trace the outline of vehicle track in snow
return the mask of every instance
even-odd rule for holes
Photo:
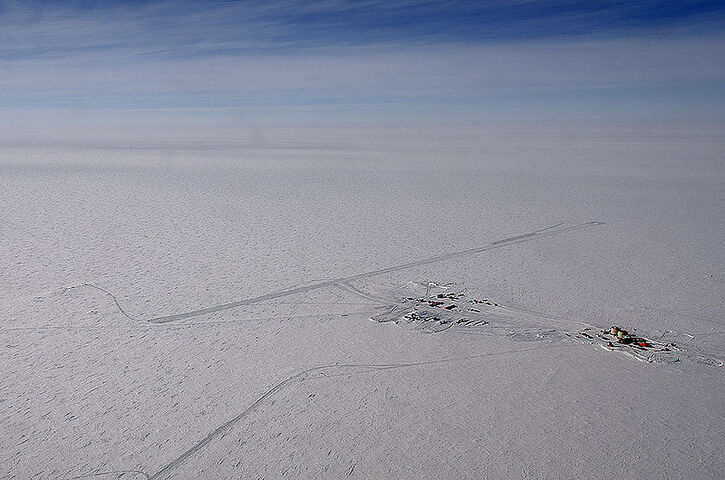
[[[178,321],[265,301],[297,294],[306,293],[323,288],[335,286],[351,281],[363,279],[404,270],[411,268],[481,253],[490,250],[518,244],[550,236],[555,236],[604,224],[604,222],[593,221],[575,225],[557,224],[528,233],[507,238],[492,242],[486,245],[391,266],[358,274],[318,282],[265,294],[258,296],[194,310],[186,312],[161,316],[150,319],[149,322],[156,323],[165,323]]]
[[[132,316],[124,309],[119,300],[111,291],[89,282],[63,288],[62,295],[70,289],[91,288],[97,290],[110,297],[121,314],[131,321],[141,324],[164,324],[263,302],[269,300],[305,293],[328,287],[337,287],[364,299],[373,301],[387,305],[391,305],[392,300],[384,300],[362,291],[350,284],[350,282],[452,259],[472,255],[494,249],[514,245],[543,237],[563,234],[605,224],[596,221],[573,225],[568,225],[560,223],[525,234],[515,236],[495,241],[483,246],[436,256],[339,278],[308,281],[299,283],[295,286],[282,290],[231,302],[181,313],[159,316],[146,320]],[[46,328],[54,328],[54,326],[42,326],[40,327],[23,327],[0,329],[0,331],[11,330],[32,330]]]
[[[343,375],[425,366],[447,363],[470,361],[482,358],[500,355],[522,353],[550,347],[559,348],[567,348],[578,347],[578,344],[559,344],[547,343],[533,347],[442,359],[404,363],[382,364],[329,364],[312,367],[288,377],[276,384],[259,397],[248,407],[236,416],[217,427],[196,443],[154,473],[148,476],[148,480],[163,478],[182,465],[190,458],[210,444],[213,440],[223,435],[252,413],[267,400],[282,390],[292,385],[315,379],[327,379]]]
[[[114,475],[116,479],[123,478],[126,474],[139,475],[143,476],[147,480],[149,479],[149,475],[145,472],[134,470],[124,470],[122,471],[107,471],[90,474],[80,475],[81,476],[68,477],[63,480],[77,480],[82,479],[91,478]]]
[[[142,322],[142,320],[135,318],[127,313],[124,309],[119,302],[117,297],[111,292],[105,289],[94,284],[88,283],[84,283],[82,284],[76,285],[64,288],[61,294],[62,296],[68,290],[86,287],[95,289],[102,292],[111,297],[116,306],[120,313],[130,320],[136,322]]]

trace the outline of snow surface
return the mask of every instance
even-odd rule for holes
[[[0,478],[8,478],[668,478],[722,478],[725,471],[725,347],[723,264],[725,257],[725,140],[719,131],[574,127],[567,129],[410,129],[268,130],[242,142],[16,144],[0,146],[2,274],[0,281]],[[406,295],[424,296],[427,283],[451,284],[471,297],[490,299],[502,308],[485,312],[487,321],[432,333],[411,323],[371,321]],[[647,337],[676,342],[683,352],[677,361],[648,363],[571,336],[587,326],[601,328],[617,325]]]

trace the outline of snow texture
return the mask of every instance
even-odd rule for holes
[[[255,143],[17,145],[0,146],[3,275],[0,279],[0,478],[721,478],[725,468],[725,333],[723,296],[725,157],[724,137],[683,130],[578,128],[561,131],[546,129],[379,130],[269,131]],[[635,333],[653,349],[621,344],[605,332],[614,324]]]

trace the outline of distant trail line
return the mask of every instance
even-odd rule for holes
[[[366,272],[339,278],[322,281],[304,286],[297,287],[261,295],[259,296],[186,312],[153,318],[148,322],[157,323],[164,323],[182,320],[208,314],[231,309],[264,301],[307,292],[327,287],[338,286],[342,283],[376,276],[399,271],[461,257],[468,256],[486,251],[529,241],[548,236],[553,236],[601,225],[605,223],[594,221],[571,226],[565,226],[561,223],[544,228],[528,233],[507,238],[493,242],[484,246],[467,249],[457,252],[449,253]]]
[[[343,282],[339,282],[334,285],[343,291],[347,292],[367,300],[386,305],[392,303],[388,300],[383,299],[367,293],[347,283]]]
[[[82,283],[84,284],[77,285],[70,287],[66,287],[63,292],[75,288],[88,287],[93,288],[102,292],[111,297],[116,306],[121,313],[127,318],[135,322],[142,321],[129,315],[123,308],[120,304],[117,298],[114,294],[107,290],[103,288],[90,283]]]
[[[76,480],[86,478],[90,478],[107,475],[116,475],[116,479],[127,474],[136,474],[144,476],[148,480],[150,476],[144,472],[140,471],[132,470],[126,470],[124,471],[109,471],[96,473],[92,474],[88,474],[67,478],[67,480]]]
[[[77,331],[91,331],[96,330],[101,331],[113,329],[138,330],[146,330],[160,328],[161,326],[144,322],[132,326],[126,325],[49,325],[22,327],[16,327],[0,328],[0,332],[34,332],[46,330]],[[357,310],[353,311],[343,311],[331,313],[327,313],[296,315],[282,315],[245,318],[245,322],[254,322],[270,320],[288,320],[305,319],[317,317],[327,317],[331,315],[347,315],[366,314],[368,310]],[[188,323],[176,325],[179,328],[201,327],[215,325],[220,325],[234,323],[239,325],[239,321],[231,320],[221,320],[217,321],[208,321]],[[359,305],[369,305],[369,303],[363,304]]]
[[[260,406],[264,401],[277,393],[284,388],[296,382],[302,382],[320,377],[310,375],[318,372],[324,374],[325,369],[363,369],[367,371],[381,371],[430,365],[474,360],[480,358],[508,354],[521,353],[551,347],[551,342],[540,346],[514,350],[510,350],[434,360],[391,364],[334,364],[322,365],[306,369],[281,381],[268,390],[241,413],[216,428],[194,445],[153,474],[148,476],[148,480],[154,480],[160,478],[184,463],[192,456],[205,447],[213,440],[227,432],[237,423],[245,418]],[[579,345],[559,345],[558,348],[569,348],[575,347]],[[330,378],[337,375],[324,375],[324,378]]]

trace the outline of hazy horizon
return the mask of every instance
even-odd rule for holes
[[[725,113],[725,6],[717,2],[475,2],[305,2],[281,0],[266,3],[157,1],[52,3],[0,1],[0,126],[7,136],[95,137],[156,131],[159,136],[178,134],[205,135],[258,127],[405,124],[479,124],[529,122],[724,122]]]

